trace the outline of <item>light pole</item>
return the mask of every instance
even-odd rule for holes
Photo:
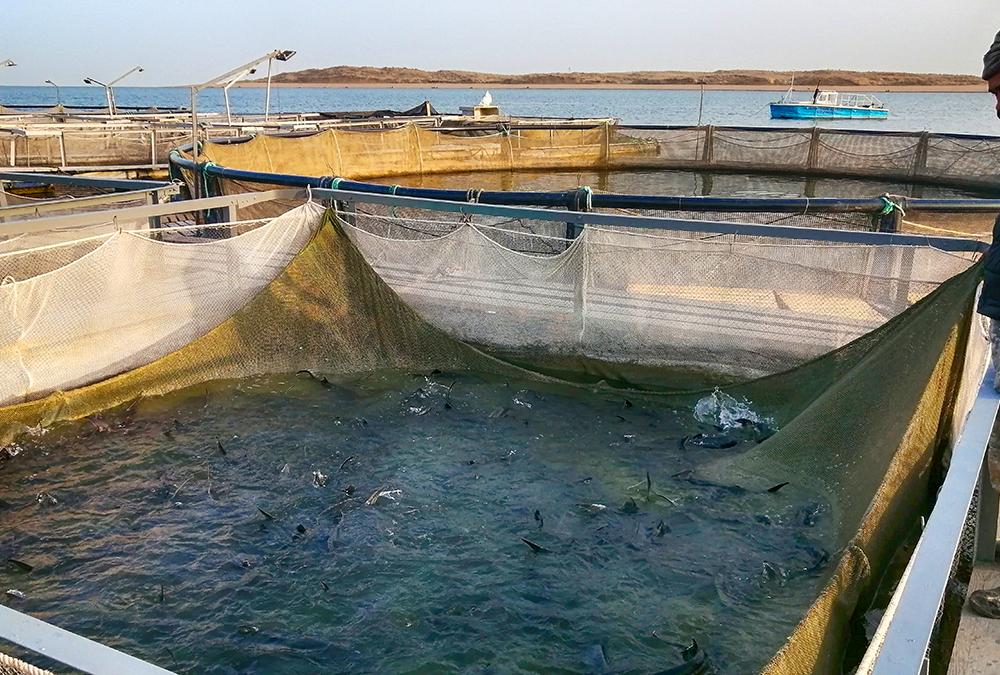
[[[124,74],[107,84],[105,84],[92,78],[84,78],[84,84],[94,84],[99,85],[105,88],[106,95],[108,104],[109,114],[113,116],[117,113],[113,89],[114,85],[135,72],[143,72],[144,68],[137,66],[128,71]]]
[[[229,89],[239,80],[248,75],[256,73],[256,68],[249,68],[242,71],[228,82],[223,88],[224,95],[227,114],[227,121],[229,125],[232,125],[230,102],[229,100],[228,93]]]
[[[59,87],[51,80],[46,80],[45,83],[49,84],[55,87],[57,94],[57,106],[61,105],[61,95]]]
[[[199,153],[198,142],[197,95],[201,90],[239,79],[265,60],[269,62],[273,60],[286,61],[292,57],[296,52],[291,50],[275,50],[270,53],[234,69],[220,76],[199,85],[190,85],[191,101],[192,131],[191,135],[192,141],[192,157],[197,167]],[[196,199],[200,197],[200,182],[196,173],[193,179],[193,197]],[[267,115],[265,106],[265,120]]]
[[[268,60],[268,69],[265,106],[265,114],[264,118],[265,124],[268,120],[270,95],[271,86],[272,64],[274,59],[284,62],[291,58],[295,53],[296,51],[286,50],[277,54],[272,58]]]

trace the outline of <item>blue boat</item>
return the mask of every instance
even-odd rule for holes
[[[887,119],[888,111],[880,101],[872,95],[859,93],[842,93],[827,90],[821,91],[817,90],[811,101],[790,102],[787,95],[780,101],[770,104],[771,117],[777,119],[807,119],[824,118],[847,119]]]

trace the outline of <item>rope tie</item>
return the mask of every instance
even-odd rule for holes
[[[901,206],[888,198],[888,195],[884,195],[879,198],[883,201],[883,207],[878,215],[886,215],[892,212],[894,209],[900,211],[900,217],[905,217],[905,212]]]
[[[199,168],[202,175],[202,181],[204,189],[204,196],[211,196],[211,193],[209,189],[208,175],[208,171],[210,167],[218,166],[215,162],[209,161],[198,165]]]
[[[401,186],[395,184],[390,186],[389,195],[396,196],[397,189]],[[392,218],[398,218],[395,205],[392,205],[390,213]]]
[[[578,191],[582,193],[585,197],[585,211],[592,211],[592,205],[593,191],[591,187],[587,186],[578,187]]]
[[[479,203],[479,200],[482,194],[483,190],[479,189],[468,189],[466,195],[466,201],[474,204]]]

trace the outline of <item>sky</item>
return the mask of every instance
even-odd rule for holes
[[[1000,29],[998,0],[718,0],[509,0],[493,3],[447,0],[366,0],[344,1],[260,0],[3,0],[0,28],[0,61],[11,58],[18,66],[0,69],[0,85],[43,86],[47,79],[61,86],[81,85],[87,76],[107,83],[138,65],[145,69],[131,75],[119,86],[171,86],[203,83],[279,48],[297,51],[292,60],[276,65],[275,72],[344,65],[409,67],[427,70],[451,69],[510,74],[541,72],[664,70],[707,71],[737,69],[797,71],[831,69],[980,75],[983,55]]]

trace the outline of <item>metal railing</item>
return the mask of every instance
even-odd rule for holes
[[[20,646],[91,675],[116,675],[128,673],[134,675],[175,675],[160,667],[24,614],[0,604],[0,637]]]
[[[1000,402],[1000,395],[993,389],[994,371],[991,365],[983,378],[976,401],[966,421],[959,441],[953,452],[948,473],[938,493],[934,508],[865,659],[856,672],[860,675],[922,675],[927,669],[927,652],[977,483],[980,487],[980,505],[977,526],[977,558],[992,560],[997,538],[997,510],[998,496],[990,484],[985,464],[985,454]]]

